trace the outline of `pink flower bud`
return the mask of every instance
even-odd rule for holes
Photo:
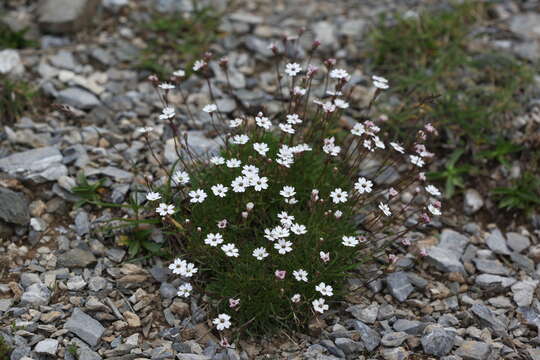
[[[286,271],[284,270],[276,270],[275,273],[276,278],[281,279],[279,280],[283,280],[284,279],[286,275]]]

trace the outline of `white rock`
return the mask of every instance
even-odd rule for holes
[[[13,76],[20,76],[24,71],[24,67],[22,63],[21,59],[17,51],[12,49],[7,49],[0,52],[0,74],[5,74]]]
[[[56,355],[59,343],[58,340],[50,339],[46,339],[39,342],[34,349],[36,353],[47,354],[52,355]]]

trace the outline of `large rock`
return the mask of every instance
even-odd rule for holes
[[[30,217],[27,199],[21,193],[15,192],[5,188],[0,187],[0,219],[9,223],[24,225],[28,224]]]
[[[492,312],[489,308],[484,305],[480,304],[474,304],[471,308],[471,312],[476,315],[479,321],[482,326],[486,326],[490,328],[499,336],[507,336],[507,325]]]
[[[381,338],[378,332],[374,330],[369,326],[358,320],[354,320],[353,323],[355,330],[359,331],[361,339],[365,347],[368,351],[372,351],[380,344]]]
[[[20,57],[17,51],[12,49],[8,49],[0,51],[0,74],[7,75],[11,77],[16,77],[20,75],[24,72],[24,67]]]
[[[40,283],[34,283],[28,287],[21,297],[21,304],[27,304],[35,306],[46,305],[49,303],[51,295],[51,291],[44,285]]]
[[[43,31],[58,34],[72,33],[77,31],[88,25],[93,18],[99,4],[101,0],[44,0],[38,10],[38,18],[39,26]]]
[[[465,250],[465,248],[468,243],[468,238],[465,236],[451,229],[444,229],[441,235],[440,243],[436,246],[428,249],[427,256],[427,260],[431,262],[438,269],[445,272],[465,272],[464,267],[461,261],[461,257]]]
[[[452,349],[454,345],[455,341],[455,332],[447,330],[442,327],[438,325],[430,325],[424,330],[424,334],[421,340],[422,345],[425,353],[430,355],[434,355],[440,357],[445,355],[449,353]]]
[[[530,306],[532,302],[535,290],[538,285],[539,281],[528,278],[528,279],[515,283],[511,288],[513,293],[513,298],[516,304],[521,307]]]
[[[98,343],[105,330],[105,328],[96,320],[91,317],[85,313],[79,308],[75,308],[69,320],[65,323],[64,328],[70,331],[90,345],[95,347]]]
[[[36,353],[40,354],[44,354],[53,356],[56,355],[58,348],[59,343],[58,340],[52,339],[46,339],[39,342],[34,349]]]
[[[486,243],[488,246],[494,253],[504,255],[510,255],[511,252],[507,246],[506,241],[503,235],[499,229],[494,229],[486,239]]]
[[[90,252],[79,248],[75,248],[68,251],[58,256],[58,264],[61,266],[71,268],[84,268],[93,263],[96,262],[96,257]]]
[[[12,154],[6,157],[0,159],[0,171],[6,172],[11,176],[24,180],[29,180],[38,183],[49,181],[54,181],[63,176],[67,175],[67,168],[61,163],[63,158],[61,153],[56,147],[45,147]]]
[[[458,349],[457,348],[456,354],[465,360],[485,360],[489,357],[491,352],[489,344],[483,342],[473,341],[464,341]]]
[[[387,276],[386,281],[388,288],[390,292],[393,296],[395,298],[400,302],[404,302],[413,291],[414,289],[410,282],[409,278],[405,272],[399,271],[401,272],[395,272]]]
[[[88,110],[93,108],[101,104],[100,100],[92,93],[77,87],[72,87],[60,91],[57,95],[57,99],[58,101],[82,110]]]

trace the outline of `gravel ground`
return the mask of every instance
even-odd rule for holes
[[[41,8],[23,1],[12,1],[3,20],[16,30],[28,25],[38,47],[24,50],[0,49],[0,72],[30,80],[58,103],[71,106],[70,114],[51,107],[36,115],[5,126],[0,133],[0,226],[0,264],[0,334],[13,350],[9,360],[30,359],[154,359],[416,359],[540,359],[540,249],[539,224],[501,229],[495,224],[474,222],[472,215],[482,207],[483,199],[473,192],[466,193],[464,209],[456,209],[424,232],[411,234],[412,247],[428,251],[421,263],[404,250],[392,273],[382,274],[365,289],[359,276],[348,279],[350,293],[341,309],[322,315],[322,321],[310,324],[308,333],[240,343],[224,349],[209,329],[204,298],[198,294],[186,301],[176,297],[177,282],[159,257],[131,263],[117,236],[107,236],[98,229],[116,213],[91,207],[74,208],[75,197],[70,191],[82,169],[89,178],[104,177],[109,197],[118,204],[144,185],[142,174],[162,175],[136,128],[153,125],[158,154],[167,164],[175,160],[170,131],[157,118],[162,105],[143,73],[131,66],[146,44],[136,27],[145,16],[144,8],[190,13],[190,1],[157,0],[153,1],[107,0],[46,0]],[[309,30],[303,43],[304,51],[317,38],[324,54],[334,54],[341,64],[357,71],[353,75],[362,90],[356,100],[365,102],[371,89],[358,65],[368,29],[378,14],[394,10],[414,12],[437,1],[239,1],[232,11],[223,0],[210,1],[215,8],[228,10],[221,20],[219,41],[212,48],[229,56],[237,99],[218,91],[220,109],[231,114],[246,107],[279,106],[268,94],[274,86],[267,45],[284,33],[295,34],[302,26]],[[504,1],[495,8],[505,31],[492,45],[533,61],[540,57],[539,4],[535,1]],[[219,144],[212,138],[208,119],[201,114],[196,121],[185,121],[191,144],[201,151],[214,151]],[[209,102],[208,88],[193,80],[185,83],[189,103],[197,107]],[[539,121],[535,108],[518,121]],[[219,91],[225,83],[217,68],[213,81]],[[182,108],[182,98],[172,93],[170,101]],[[162,242],[163,234],[155,233],[152,240]]]

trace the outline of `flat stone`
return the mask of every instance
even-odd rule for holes
[[[394,347],[399,346],[406,340],[409,335],[407,333],[403,332],[392,332],[384,334],[381,340],[382,345],[389,347]]]
[[[381,350],[382,356],[385,360],[405,360],[409,359],[410,352],[405,349],[402,347],[399,347],[395,348],[385,348]]]
[[[58,102],[66,104],[82,110],[89,110],[101,104],[100,100],[92,93],[77,87],[71,87],[58,92],[57,97]]]
[[[46,354],[54,356],[57,352],[59,343],[58,340],[52,339],[46,339],[37,343],[37,344],[34,349],[35,352],[41,354]]]
[[[363,345],[361,343],[348,338],[336,338],[334,342],[336,346],[340,348],[345,354],[350,355],[360,351],[363,349]]]
[[[482,304],[474,304],[471,308],[471,312],[478,317],[479,321],[483,326],[487,326],[500,336],[506,336],[507,334],[506,330],[507,328],[506,324],[498,318],[496,316],[489,308]]]
[[[10,190],[6,188],[0,187],[0,219],[6,222],[21,225],[27,225],[30,220],[29,205],[28,201],[25,196],[21,193]]]
[[[438,356],[443,356],[449,353],[452,349],[455,343],[455,332],[447,330],[442,327],[438,325],[430,325],[424,330],[424,334],[421,339],[421,343],[426,354]]]
[[[108,166],[103,168],[93,168],[87,169],[85,174],[88,176],[99,175],[103,175],[108,176],[112,178],[117,182],[129,182],[133,179],[134,175],[133,173],[111,166]]]
[[[73,276],[72,278],[68,280],[66,285],[67,285],[68,290],[73,291],[77,291],[82,289],[87,285],[86,281],[81,277],[83,276]]]
[[[64,69],[75,71],[81,66],[76,62],[73,53],[66,50],[60,50],[58,53],[50,57],[49,60],[54,67]]]
[[[512,16],[510,23],[510,30],[519,35],[529,39],[540,38],[540,28],[537,26],[540,22],[540,14],[533,12],[525,12],[527,13],[522,13]]]
[[[98,276],[94,276],[89,279],[88,284],[88,288],[92,291],[96,292],[105,289],[108,283],[106,279],[102,277]]]
[[[447,249],[439,247],[432,247],[427,250],[427,254],[426,259],[438,269],[445,272],[456,272],[465,273],[464,267],[459,258],[454,251]]]
[[[44,0],[38,8],[38,22],[41,29],[46,32],[63,35],[65,33],[72,33],[78,31],[89,24],[94,17],[94,15],[100,2],[99,0]]]
[[[355,318],[365,323],[370,324],[374,324],[377,319],[379,309],[379,305],[375,302],[370,305],[366,307],[358,305],[351,306],[345,310],[351,313]]]
[[[85,313],[79,308],[75,308],[69,320],[65,323],[64,328],[70,331],[90,345],[95,347],[98,343],[105,330],[105,328],[96,320],[91,317]]]
[[[12,154],[6,157],[0,159],[0,171],[5,172],[14,177],[24,180],[29,180],[38,183],[42,183],[48,181],[54,181],[62,176],[67,175],[67,168],[61,163],[63,157],[60,151],[54,147],[45,147]]]
[[[78,356],[77,360],[102,360],[102,357],[97,353],[87,347],[82,347],[78,348],[77,353]]]
[[[369,326],[358,320],[353,320],[353,325],[356,330],[360,332],[360,337],[365,347],[368,351],[372,351],[379,345],[381,338],[378,332],[374,330]]]
[[[531,243],[529,238],[518,233],[512,232],[510,232],[506,234],[507,241],[507,245],[513,250],[519,253],[529,248],[531,244]]]
[[[405,332],[410,335],[421,335],[428,324],[427,323],[414,320],[402,319],[398,319],[398,320],[394,322],[393,327],[396,331],[400,331]]]
[[[46,305],[49,303],[51,295],[51,291],[44,285],[40,283],[36,283],[31,285],[30,285],[22,295],[21,298],[21,304],[29,304],[35,306]]]
[[[0,299],[0,312],[5,312],[9,310],[13,304],[15,300],[7,298],[9,299]]]
[[[515,278],[489,274],[481,274],[476,277],[475,282],[478,286],[485,288],[489,288],[498,284],[503,287],[509,287],[514,284],[517,280]]]
[[[391,274],[386,277],[386,282],[389,290],[393,297],[397,299],[400,302],[404,302],[413,291],[414,289],[410,282],[409,278],[405,272],[399,271],[401,272],[395,272]]]
[[[475,341],[464,341],[458,349],[456,350],[455,354],[459,356],[465,360],[486,360],[489,358],[491,351],[489,344],[483,342]]]
[[[18,52],[12,49],[8,49],[0,51],[0,74],[7,75],[11,77],[18,77],[24,73],[24,66],[22,62]]]
[[[499,229],[494,229],[486,239],[486,243],[491,250],[497,254],[506,255],[510,255],[510,251],[506,245],[506,241],[503,235]]]
[[[500,261],[496,260],[480,259],[472,259],[476,267],[480,272],[498,275],[509,275],[511,272],[511,270],[503,265]]]
[[[42,282],[40,278],[39,274],[35,273],[25,272],[20,275],[20,283],[25,289],[29,287],[31,285],[36,283],[41,284]]]
[[[520,281],[512,285],[511,289],[513,293],[513,297],[514,301],[518,306],[522,307],[531,305],[536,287],[538,286],[539,282],[538,280],[534,280],[530,279],[521,281]]]

